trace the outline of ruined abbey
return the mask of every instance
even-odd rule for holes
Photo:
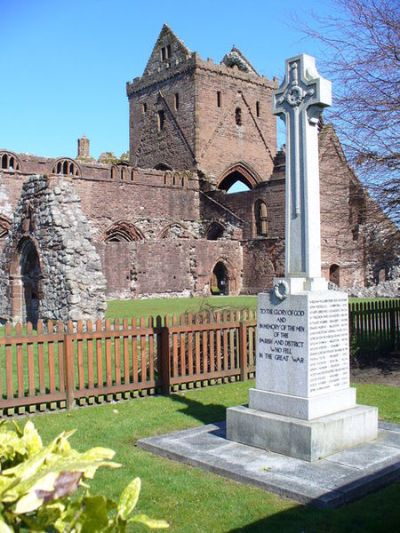
[[[218,63],[203,59],[184,45],[168,27],[164,25],[142,76],[127,83],[130,114],[129,159],[91,159],[88,138],[79,139],[77,157],[52,159],[16,153],[5,149],[0,150],[0,314],[1,320],[74,319],[101,316],[105,309],[107,298],[134,298],[147,296],[231,294],[254,294],[269,287],[273,277],[283,275],[285,152],[277,150],[276,121],[272,114],[271,96],[278,83],[261,76],[239,50],[234,48]],[[322,273],[339,286],[364,285],[367,275],[364,229],[367,213],[367,195],[347,163],[332,126],[320,123],[319,127],[322,236]],[[239,181],[248,188],[242,192],[232,192],[231,187]]]

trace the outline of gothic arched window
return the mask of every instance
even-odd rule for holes
[[[59,159],[55,164],[52,170],[53,174],[69,176],[80,177],[81,175],[80,169],[76,162],[70,159]]]
[[[7,152],[0,152],[0,168],[4,170],[13,171],[20,170],[20,165],[19,161],[15,155],[11,153]]]
[[[259,200],[255,204],[254,213],[255,211],[255,216],[256,234],[259,236],[268,236],[268,213],[266,204],[263,201]]]

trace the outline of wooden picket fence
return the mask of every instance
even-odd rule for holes
[[[355,346],[359,356],[374,359],[380,356],[384,356],[392,352],[398,352],[400,349],[400,299],[388,299],[390,298],[373,301],[353,301],[349,303],[349,315],[351,344],[354,348]]]
[[[246,310],[190,315],[125,320],[67,323],[49,321],[45,326],[40,320],[35,331],[30,323],[23,327],[19,324],[13,328],[8,324],[0,341],[0,409],[3,414],[12,414],[40,409],[64,407],[70,408],[74,405],[130,397],[137,394],[168,393],[176,388],[202,385],[229,380],[246,379],[254,375],[255,369],[256,322],[255,311]]]
[[[0,340],[0,414],[12,414],[29,411],[73,406],[160,392],[167,394],[177,388],[205,385],[228,380],[246,380],[255,374],[256,313],[252,310],[189,314],[181,316],[116,320],[79,322],[75,324],[49,321],[44,325],[40,320],[35,331],[31,324],[6,325]],[[351,342],[362,353],[383,355],[400,349],[400,298],[371,302],[353,302],[349,304],[349,316]]]

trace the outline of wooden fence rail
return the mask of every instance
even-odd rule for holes
[[[150,394],[159,391],[168,393],[174,388],[218,380],[235,379],[248,379],[255,371],[254,355],[256,324],[255,312],[246,310],[190,315],[125,320],[67,323],[49,321],[45,326],[40,320],[34,332],[30,323],[23,328],[19,323],[14,329],[8,323],[0,340],[0,409],[5,413],[21,412],[28,406],[31,411],[37,406],[53,408],[65,405],[68,409],[77,403],[91,403],[95,400],[110,399],[130,396],[135,393]]]
[[[393,352],[399,351],[400,347],[400,299],[384,299],[373,301],[353,301],[349,303],[349,311],[350,335],[352,346],[355,346],[360,354],[368,356],[384,355]]]
[[[31,324],[11,326],[7,324],[0,339],[0,411],[7,414],[28,409],[65,406],[69,408],[77,403],[81,404],[141,394],[151,394],[159,391],[168,394],[173,388],[236,379],[246,380],[255,374],[256,326],[256,313],[252,310],[202,313],[165,317],[82,322],[64,324],[50,321],[45,326],[40,320],[34,332]],[[351,342],[362,352],[388,353],[400,349],[400,299],[372,302],[353,302],[349,304]]]

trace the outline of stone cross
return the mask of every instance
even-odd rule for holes
[[[303,54],[286,60],[286,74],[283,82],[274,95],[274,114],[283,119],[286,125],[286,175],[285,256],[285,278],[321,278],[319,173],[318,146],[318,123],[321,112],[324,107],[331,105],[331,83],[318,75],[313,57]]]

